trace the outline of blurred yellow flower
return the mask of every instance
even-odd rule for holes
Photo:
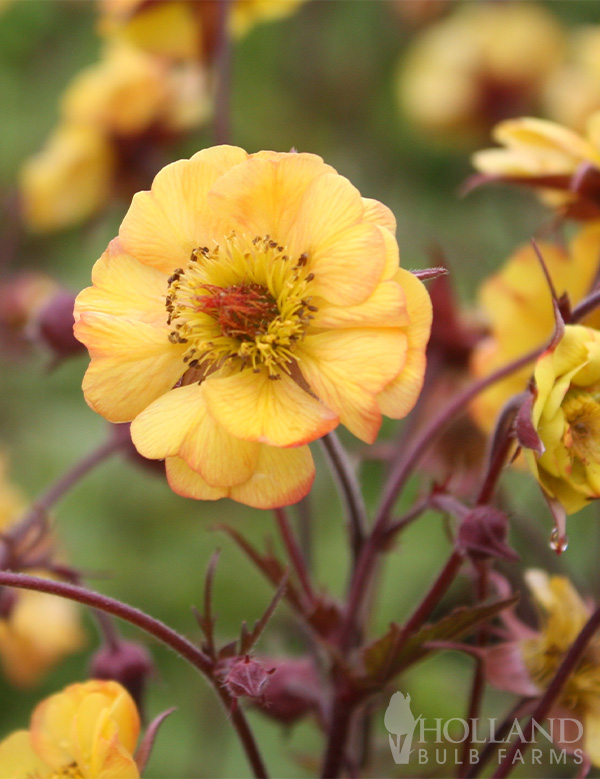
[[[41,702],[32,713],[30,729],[14,732],[0,743],[0,775],[14,779],[69,777],[80,779],[137,779],[139,772],[133,756],[140,730],[140,721],[136,706],[126,690],[118,682],[93,680],[83,683],[71,685]]]
[[[102,132],[90,126],[66,124],[58,127],[40,152],[31,157],[24,163],[19,176],[19,187],[24,220],[32,231],[45,231],[69,227],[87,218],[104,206],[110,195],[115,163],[114,153],[109,141]]]
[[[61,123],[42,151],[26,161],[19,177],[24,220],[31,230],[48,231],[69,227],[91,216],[105,206],[111,194],[120,189],[118,180],[123,179],[127,188],[136,178],[135,164],[147,146],[159,145],[176,135],[200,125],[209,117],[210,104],[204,67],[196,63],[169,65],[128,45],[112,43],[105,47],[101,61],[85,69],[75,77],[65,92],[61,104]]]
[[[600,212],[600,110],[587,119],[585,137],[574,131],[550,121],[528,117],[505,121],[494,127],[493,138],[505,148],[493,148],[476,152],[472,158],[473,165],[478,171],[494,180],[504,180],[537,188],[542,199],[550,206],[556,207],[567,216],[586,219],[599,219]]]
[[[586,124],[590,115],[600,109],[600,25],[589,25],[572,29],[569,33],[569,52],[566,62],[550,75],[544,90],[544,102],[545,114],[554,121],[582,133],[586,131]]]
[[[512,640],[493,647],[486,652],[486,668],[488,678],[496,687],[529,697],[541,695],[554,677],[564,657],[590,616],[591,611],[565,576],[551,576],[540,570],[526,571],[525,579],[541,611],[539,628],[536,632],[513,616],[506,624],[512,634]],[[550,718],[563,718],[571,731],[565,730],[566,743],[556,745],[565,747],[572,752],[578,748],[583,749],[596,766],[600,766],[600,638],[596,635],[589,644],[580,663],[564,685]]]
[[[579,325],[567,325],[560,341],[547,350],[537,361],[534,373],[536,393],[532,414],[532,422],[544,447],[544,453],[539,455],[528,449],[524,449],[525,460],[546,493],[560,503],[568,514],[578,511],[592,499],[600,497],[600,331]]]
[[[167,166],[157,175],[150,192],[137,193],[115,239],[93,269],[93,286],[79,294],[76,304],[76,336],[88,347],[92,360],[83,382],[86,401],[112,422],[132,421],[132,439],[142,456],[167,460],[167,476],[176,493],[202,499],[231,498],[263,509],[296,501],[309,491],[315,470],[307,444],[342,423],[361,439],[372,443],[381,425],[381,413],[398,419],[411,411],[422,384],[431,318],[430,300],[420,280],[399,267],[394,217],[383,204],[363,198],[349,182],[313,154],[262,152],[250,156],[238,147],[220,146]]]
[[[532,245],[523,245],[513,254],[499,272],[491,276],[481,287],[478,294],[480,307],[489,324],[490,334],[477,344],[472,352],[470,368],[475,378],[482,378],[538,347],[542,347],[551,337],[555,324],[551,293]],[[558,295],[567,292],[572,304],[576,304],[590,292],[599,269],[600,251],[600,224],[590,224],[578,232],[567,249],[556,244],[541,242],[539,248]],[[499,412],[509,398],[525,389],[531,374],[531,367],[526,367],[478,394],[471,407],[472,415],[480,428],[486,432],[491,432]],[[585,322],[593,326],[600,326],[600,313],[593,313]]]
[[[209,105],[204,69],[192,64],[173,67],[128,45],[111,43],[106,48],[100,61],[88,67],[75,77],[64,94],[61,105],[63,118],[68,123],[92,126],[112,137],[141,135],[152,127],[163,130],[181,131],[198,125],[208,117]]]
[[[401,64],[398,85],[400,103],[408,118],[419,127],[447,142],[472,142],[486,135],[491,127],[501,119],[526,113],[538,101],[543,81],[561,60],[564,43],[564,34],[558,22],[546,9],[533,3],[462,3],[451,16],[427,28],[409,48]]]
[[[102,35],[127,41],[141,50],[153,55],[175,60],[202,60],[208,63],[214,57],[218,45],[219,3],[207,3],[202,0],[159,0],[149,3],[144,0],[98,0],[100,15],[98,27]],[[257,23],[283,17],[291,13],[307,0],[231,0],[229,7],[229,33],[237,38],[244,35]]]
[[[80,623],[78,607],[72,602],[48,594],[22,590],[15,592],[9,603],[5,613],[0,613],[0,664],[6,676],[16,686],[27,687],[37,684],[46,672],[66,656],[76,651],[83,646],[85,637]],[[24,512],[26,505],[24,497],[7,479],[5,461],[0,457],[0,533],[11,528]],[[34,554],[42,551],[41,543],[47,543],[43,540],[33,549]],[[45,576],[44,571],[36,571],[37,575]]]

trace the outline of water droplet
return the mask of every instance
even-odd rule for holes
[[[568,539],[566,535],[561,536],[557,528],[554,528],[550,536],[550,540],[549,544],[551,549],[559,555],[566,551],[568,547]]]

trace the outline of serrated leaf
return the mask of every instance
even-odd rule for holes
[[[423,626],[417,633],[404,638],[402,626],[392,623],[386,634],[362,649],[362,660],[365,671],[364,682],[366,686],[374,685],[380,687],[381,683],[387,681],[431,652],[425,645],[431,642],[452,640],[464,635],[477,625],[492,618],[505,609],[515,604],[519,596],[515,596],[485,605],[473,607],[459,607],[437,622]]]

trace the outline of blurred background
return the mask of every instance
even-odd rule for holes
[[[504,116],[546,116],[583,131],[586,116],[600,106],[600,4],[576,0],[530,3],[423,0],[306,0],[278,19],[260,19],[231,45],[229,140],[251,152],[263,149],[309,151],[320,155],[356,185],[363,195],[385,202],[396,215],[402,266],[420,269],[445,257],[456,297],[472,322],[485,320],[476,305],[476,289],[517,247],[548,227],[550,218],[532,193],[489,186],[461,197],[460,188],[471,173],[470,153],[491,145],[490,128]],[[52,133],[86,102],[80,95],[63,98],[78,73],[100,61],[107,42],[100,33],[110,4],[73,0],[16,0],[0,5],[0,195],[4,209],[0,231],[1,324],[0,357],[0,444],[11,481],[31,500],[105,439],[108,425],[86,406],[79,386],[88,362],[85,354],[58,361],[39,337],[33,303],[8,316],[16,295],[32,302],[48,278],[74,293],[89,285],[92,265],[116,233],[130,201],[132,187],[147,188],[159,167],[215,143],[212,100],[217,56],[206,63],[206,88],[194,81],[192,118],[167,129],[133,172],[119,168],[137,143],[150,143],[146,132],[110,132],[117,159],[103,197],[78,218],[56,216],[43,198],[57,198],[51,173],[39,174],[31,160],[48,146]],[[204,570],[215,547],[221,549],[214,594],[218,636],[224,644],[238,636],[241,620],[257,620],[271,599],[271,588],[216,525],[225,521],[259,545],[276,533],[271,515],[230,502],[196,503],[173,495],[162,476],[116,456],[78,483],[52,513],[63,556],[88,575],[91,586],[143,609],[195,639],[199,636],[191,609],[201,604]],[[247,765],[214,695],[181,659],[148,641],[157,671],[147,690],[150,716],[174,705],[178,710],[163,724],[146,777],[231,777],[248,775]],[[530,477],[510,473],[511,541],[526,564],[570,574],[582,592],[600,596],[597,556],[600,529],[592,507],[570,519],[568,553],[559,559],[548,548],[550,517]],[[387,557],[380,584],[381,596],[373,616],[373,634],[406,617],[451,550],[444,519],[428,513],[410,527]],[[333,595],[343,595],[348,569],[342,510],[319,446],[313,445],[318,475],[308,501],[314,514],[312,546],[315,577]],[[464,716],[472,666],[465,656],[443,652],[399,678],[397,689],[410,692],[414,713],[445,718]],[[252,711],[249,716],[273,776],[312,776],[320,758],[323,737],[310,719],[287,729]],[[36,686],[20,689],[0,673],[0,736],[25,725],[36,702],[65,684],[85,678],[97,637],[94,622],[85,616],[86,647],[51,669]],[[374,509],[388,465],[385,443],[396,440],[401,424],[386,422],[374,451],[341,433],[354,459],[368,457],[360,468],[369,506]],[[280,607],[259,647],[265,655],[299,655],[306,645],[286,605]],[[373,720],[377,736],[373,776],[404,775],[391,761],[382,719],[387,697]],[[483,715],[502,717],[512,703],[510,695],[489,691]],[[460,580],[449,592],[442,608],[470,601],[469,582]],[[411,483],[398,508],[399,515],[433,477],[426,473]],[[491,16],[504,10],[522,14],[513,20]],[[567,776],[565,766],[553,766],[554,776]],[[126,637],[147,639],[123,625]],[[448,443],[461,450],[463,439]]]

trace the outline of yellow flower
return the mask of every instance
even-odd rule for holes
[[[486,654],[486,668],[488,677],[495,686],[521,695],[538,696],[546,689],[554,677],[562,661],[592,613],[567,578],[560,576],[549,576],[541,570],[530,570],[524,576],[541,612],[539,630],[535,631],[522,623],[513,614],[507,624],[514,640],[494,646]],[[568,749],[583,748],[594,764],[600,767],[600,638],[596,635],[589,644],[582,659],[565,684],[550,716],[563,719],[574,718],[582,724],[583,734],[581,741],[577,741],[569,735],[569,743],[564,744]]]
[[[80,624],[78,607],[73,602],[47,594],[23,590],[15,593],[4,616],[0,616],[0,664],[6,676],[15,686],[28,687],[37,684],[44,674],[66,656],[82,647],[84,643],[84,634]],[[26,505],[24,497],[6,478],[4,458],[0,458],[0,533],[10,528],[23,515]],[[42,553],[47,542],[43,539],[30,551],[34,556]],[[37,571],[37,575],[48,575],[41,571]]]
[[[600,331],[579,325],[567,325],[558,345],[552,345],[537,361],[534,374],[536,389],[536,395],[532,413],[532,421],[545,449],[541,456],[528,449],[524,450],[526,461],[547,494],[560,502],[568,514],[578,511],[592,499],[600,497]]]
[[[139,714],[128,692],[116,681],[92,681],[70,685],[61,692],[51,696],[40,703],[33,712],[30,729],[14,732],[0,743],[0,775],[14,779],[28,779],[33,776],[42,779],[137,779],[139,772],[133,756],[140,730]]]
[[[361,439],[372,443],[381,425],[381,413],[400,419],[412,408],[422,384],[431,318],[430,300],[421,282],[399,266],[394,217],[383,204],[363,198],[351,184],[315,155],[267,152],[249,155],[240,148],[223,146],[209,149],[165,167],[157,176],[150,192],[137,193],[116,238],[93,269],[93,286],[78,295],[75,334],[89,349],[92,361],[84,379],[84,393],[90,406],[113,422],[132,421],[132,439],[141,454],[152,459],[167,458],[167,474],[174,491],[194,498],[213,499],[227,496],[262,509],[297,501],[309,490],[315,471],[307,444],[342,423]]]
[[[100,61],[83,70],[70,84],[63,97],[61,107],[63,117],[67,123],[92,126],[111,136],[126,137],[140,135],[150,128],[181,130],[196,126],[207,117],[209,105],[203,69],[197,65],[173,67],[128,45],[111,43],[106,48]]]
[[[435,134],[443,141],[471,141],[486,134],[494,123],[505,117],[522,114],[539,95],[543,81],[561,59],[563,45],[563,33],[559,24],[543,7],[530,3],[461,3],[455,13],[426,29],[408,49],[399,73],[398,94],[402,106],[407,115],[418,127]]]
[[[476,345],[472,354],[470,368],[475,377],[482,378],[530,351],[543,346],[551,337],[555,324],[551,293],[532,245],[523,245],[513,254],[499,272],[491,276],[481,287],[478,294],[480,306],[489,323],[490,334]],[[590,292],[598,271],[600,252],[600,224],[590,224],[576,234],[566,251],[562,246],[543,242],[538,246],[559,296],[566,292],[574,305]],[[508,399],[525,389],[531,374],[531,367],[525,367],[477,396],[471,407],[474,419],[485,432],[491,432],[498,414]],[[600,326],[600,313],[595,313],[585,321],[593,326]]]
[[[150,4],[142,0],[99,0],[100,15],[99,30],[102,35],[113,38],[120,38],[153,55],[176,60],[210,60],[216,52],[219,3],[208,3],[197,0],[156,0]],[[283,17],[291,13],[306,0],[231,0],[229,7],[229,32],[236,38],[246,33],[257,23]]]
[[[569,35],[569,55],[566,62],[550,75],[544,91],[545,112],[552,120],[580,132],[585,132],[586,124],[589,116],[600,108],[600,25],[589,25],[573,29]]]
[[[99,131],[89,126],[65,124],[60,126],[51,136],[43,150],[28,159],[21,169],[19,184],[24,219],[29,228],[35,231],[46,231],[69,227],[91,216],[107,202],[110,194],[114,168],[114,154],[108,139]]]
[[[597,219],[600,213],[597,193],[600,174],[600,110],[588,117],[585,135],[581,135],[572,130],[550,121],[526,117],[502,122],[494,128],[493,137],[503,148],[494,148],[476,152],[472,158],[473,166],[483,174],[495,180],[504,180],[538,188],[542,201],[561,210],[565,215],[586,219]]]

